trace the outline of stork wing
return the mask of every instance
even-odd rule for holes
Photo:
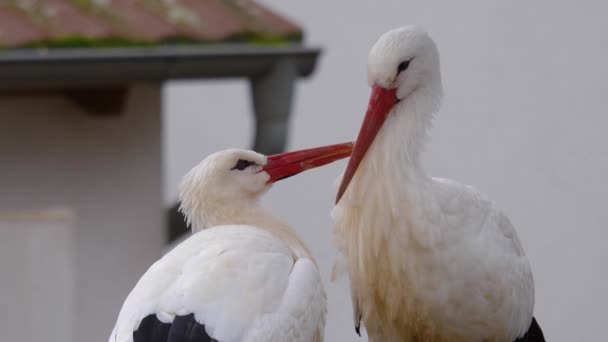
[[[523,336],[518,338],[515,342],[545,342],[544,334],[543,333],[539,325],[534,317],[533,316],[531,324],[528,330]]]
[[[296,259],[288,246],[267,232],[248,226],[222,226],[208,229],[193,235],[150,267],[126,299],[109,342],[165,341],[313,341],[323,327],[325,316],[325,296],[318,270],[312,261],[307,259]]]

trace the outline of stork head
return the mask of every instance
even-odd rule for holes
[[[218,152],[209,156],[196,166],[183,178],[180,189],[181,210],[185,215],[189,222],[193,222],[193,216],[200,215],[206,215],[208,211],[216,210],[220,206],[233,206],[238,208],[241,203],[254,202],[275,182],[297,174],[303,171],[325,165],[334,161],[348,157],[352,151],[353,143],[346,143],[267,156],[252,151],[236,149],[231,149]]]
[[[383,34],[372,47],[368,57],[368,81],[372,89],[367,111],[336,198],[336,203],[340,200],[359,165],[390,113],[397,115],[408,115],[403,111],[399,110],[412,100],[417,91],[431,90],[441,94],[441,81],[439,63],[439,54],[435,43],[424,30],[416,26],[406,26],[389,31]],[[425,114],[432,116],[431,112]]]
[[[382,95],[389,92],[393,105],[406,99],[415,89],[432,86],[432,83],[440,79],[439,54],[435,43],[422,28],[415,26],[406,26],[386,32],[379,38],[370,51],[368,58],[368,81],[373,91],[372,95]]]

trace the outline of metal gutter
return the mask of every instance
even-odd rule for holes
[[[42,49],[22,49],[0,52],[0,90],[38,89],[114,85],[118,85],[139,82],[160,82],[172,79],[187,79],[241,77],[253,77],[267,73],[277,62],[288,60],[293,62],[300,77],[307,77],[313,72],[320,52],[320,48],[305,47],[298,44],[282,46],[260,46],[244,44],[220,44],[216,45],[163,45],[151,47],[105,48],[64,48]]]

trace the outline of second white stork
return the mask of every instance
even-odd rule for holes
[[[271,341],[322,342],[326,310],[325,292],[315,260],[299,237],[286,223],[261,208],[257,200],[274,182],[296,174],[349,156],[352,149],[351,142],[318,148],[280,154],[267,157],[252,151],[228,150],[216,153],[208,157],[185,176],[180,191],[181,207],[194,234],[152,265],[140,279],[123,304],[114,329],[109,338],[109,342],[204,342]]]
[[[454,181],[429,177],[423,169],[420,158],[434,113],[438,110],[442,93],[438,48],[427,33],[419,27],[410,26],[392,30],[382,35],[371,49],[368,59],[368,80],[372,90],[368,108],[351,157],[342,179],[333,213],[335,224],[334,234],[338,247],[345,257],[352,292],[355,326],[358,333],[360,321],[365,325],[370,341],[496,341],[501,342],[524,341],[544,341],[542,331],[533,317],[534,303],[534,283],[531,269],[515,230],[506,216],[491,202],[471,187]]]

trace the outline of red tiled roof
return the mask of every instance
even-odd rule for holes
[[[105,44],[161,43],[171,41],[206,42],[263,40],[300,40],[302,33],[297,25],[250,0],[0,0],[0,47],[9,48],[28,46],[69,46]]]

